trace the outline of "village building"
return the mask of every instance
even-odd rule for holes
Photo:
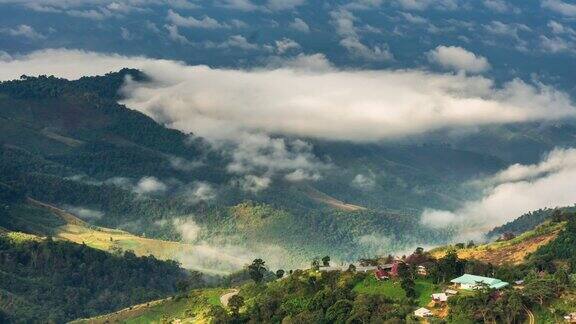
[[[435,293],[430,296],[432,296],[432,300],[436,303],[443,303],[447,302],[447,301],[449,297],[446,293]]]
[[[417,274],[421,276],[426,276],[428,275],[428,271],[426,266],[424,265],[418,265],[416,269]]]
[[[317,269],[320,271],[324,272],[339,271],[346,271],[348,268],[348,266],[340,265],[341,266],[335,265],[333,266],[321,266]]]
[[[576,311],[575,313],[571,313],[565,316],[564,317],[565,321],[569,323],[576,323]]]
[[[341,271],[347,271],[349,267],[349,265],[334,265],[330,266],[321,266],[317,269],[322,272]],[[377,270],[377,266],[367,266],[355,265],[355,268],[356,272],[369,272]]]
[[[389,280],[390,278],[388,271],[387,271],[383,268],[379,266],[375,272],[375,276],[377,280]]]
[[[458,291],[456,290],[450,289],[446,289],[444,292],[448,295],[450,296],[457,295],[458,293]]]
[[[503,281],[499,279],[480,276],[467,274],[465,274],[460,277],[451,280],[452,283],[456,285],[459,289],[470,290],[478,289],[483,285],[485,285],[491,289],[500,289],[505,287],[509,285],[508,283]]]
[[[415,316],[423,318],[432,316],[433,315],[431,311],[429,309],[425,308],[418,308],[414,313]]]

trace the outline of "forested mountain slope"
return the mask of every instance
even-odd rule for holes
[[[538,137],[529,125],[513,125],[489,131],[489,139],[479,135],[474,142],[431,134],[428,139],[417,138],[398,142],[358,143],[332,142],[309,139],[312,155],[326,167],[319,178],[291,180],[277,176],[265,189],[256,191],[246,187],[230,169],[234,158],[229,148],[217,146],[197,136],[166,128],[143,114],[119,104],[121,86],[127,78],[147,83],[147,77],[137,70],[125,70],[99,77],[87,77],[72,81],[50,77],[23,77],[19,80],[0,83],[0,182],[31,198],[71,212],[90,224],[126,230],[136,235],[174,240],[183,239],[206,247],[222,249],[229,255],[256,255],[278,255],[295,266],[317,255],[330,254],[342,260],[409,248],[419,244],[443,243],[451,239],[451,229],[440,230],[420,225],[419,218],[423,208],[455,208],[475,193],[463,183],[487,174],[491,174],[511,163],[536,158],[555,143],[562,144],[575,133],[570,125],[541,127]],[[522,158],[512,154],[511,147],[523,148]],[[483,141],[496,141],[499,145],[484,146]],[[36,226],[21,219],[22,226]],[[235,260],[235,268],[247,261]]]
[[[136,257],[131,251],[120,255],[114,255],[90,248],[84,245],[13,233],[0,236],[0,313],[4,320],[16,322],[55,322],[59,323],[81,317],[91,316],[116,310],[133,304],[160,298],[175,293],[177,284],[188,284],[196,287],[205,285],[199,274],[188,274],[175,262],[160,261],[152,257]]]

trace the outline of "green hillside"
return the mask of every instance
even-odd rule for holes
[[[314,269],[298,270],[285,274],[284,278],[262,283],[258,276],[252,276],[255,281],[237,286],[237,297],[223,305],[213,294],[218,292],[222,297],[230,290],[195,290],[171,300],[147,306],[142,305],[116,313],[93,319],[94,321],[115,320],[128,323],[178,321],[194,323],[247,323],[262,322],[283,323],[416,322],[412,312],[419,307],[427,307],[434,313],[431,322],[437,321],[449,323],[525,323],[533,315],[538,323],[562,323],[562,317],[576,309],[576,281],[574,275],[575,265],[573,252],[576,247],[576,214],[564,212],[562,216],[550,219],[544,224],[509,241],[497,242],[478,247],[468,247],[466,258],[461,258],[457,246],[439,248],[430,252],[419,249],[403,260],[407,264],[398,271],[399,277],[384,281],[377,280],[372,272],[357,271],[353,267],[346,271],[319,271]],[[454,289],[448,281],[465,273],[498,278],[511,284],[496,294],[495,290],[483,289],[468,291],[462,290],[445,305],[432,303],[431,294],[441,292],[448,288]],[[535,248],[518,263],[514,255],[500,252],[513,246],[529,242],[536,237],[546,236],[555,232],[553,239]],[[470,253],[471,249],[488,250],[502,258],[497,264],[480,260]],[[253,274],[263,269],[262,264],[256,262],[247,270]],[[426,275],[417,274],[416,265],[425,265],[428,271]],[[386,263],[388,258],[380,258],[362,262]],[[521,286],[512,285],[516,280],[525,280]]]
[[[160,261],[153,257],[137,257],[130,251],[114,255],[79,244],[14,233],[0,235],[0,313],[5,322],[51,322],[60,323],[80,317],[89,317],[113,311],[134,304],[148,301],[174,294],[179,286],[200,287],[206,285],[199,274],[185,271],[174,261]]]

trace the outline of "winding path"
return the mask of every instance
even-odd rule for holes
[[[220,301],[221,303],[224,307],[228,307],[228,303],[231,297],[232,297],[238,294],[240,290],[236,289],[231,289],[233,290],[229,292],[225,294],[224,294],[220,297]]]
[[[528,314],[529,324],[535,324],[535,317],[531,310],[527,308],[527,307],[523,305],[523,307],[527,314]]]

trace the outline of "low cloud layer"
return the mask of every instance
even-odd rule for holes
[[[183,217],[177,218],[171,224],[181,236],[184,242],[192,245],[192,248],[185,251],[176,256],[185,268],[200,270],[209,273],[225,274],[240,270],[251,262],[254,258],[264,258],[269,266],[275,268],[286,265],[287,252],[279,246],[266,244],[257,244],[249,247],[241,243],[233,237],[212,238],[208,240],[202,238],[202,232],[205,230],[195,222],[192,217]],[[167,222],[159,226],[166,226]]]
[[[80,206],[76,206],[66,205],[65,204],[64,209],[73,214],[84,220],[90,221],[97,220],[103,217],[104,213],[100,211]]]
[[[188,132],[192,131],[207,138],[235,138],[240,131],[257,132],[339,140],[370,141],[420,134],[439,129],[477,126],[491,124],[553,120],[575,116],[576,110],[568,95],[542,84],[529,84],[517,78],[499,87],[486,77],[433,73],[417,70],[396,70],[360,71],[331,69],[320,71],[303,67],[283,67],[271,69],[238,70],[216,69],[203,66],[186,66],[176,62],[63,50],[51,50],[5,59],[0,64],[0,79],[13,79],[22,75],[53,74],[70,78],[104,73],[126,67],[141,68],[156,81],[148,84],[132,84],[126,88],[126,104],[130,107],[139,110],[172,127]]]
[[[471,238],[479,238],[483,232],[495,226],[501,225],[518,217],[525,213],[542,208],[553,208],[573,205],[576,201],[574,194],[576,190],[576,149],[570,149],[562,150],[558,149],[553,151],[538,164],[530,165],[515,164],[481,183],[486,187],[482,199],[467,202],[459,209],[455,211],[427,210],[422,214],[422,222],[427,225],[438,228],[450,226],[455,226],[462,229],[464,233]]]

